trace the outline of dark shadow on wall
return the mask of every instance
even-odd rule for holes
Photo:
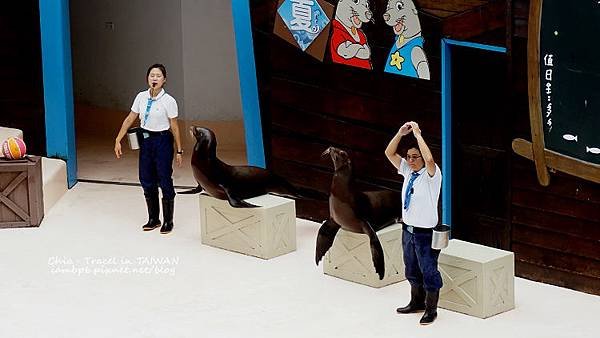
[[[452,163],[453,209],[453,237],[489,246],[506,249],[510,249],[509,216],[509,195],[510,179],[509,159],[511,152],[510,127],[512,122],[511,117],[507,110],[508,104],[506,85],[507,58],[506,54],[464,47],[452,47],[452,67],[453,159]]]
[[[39,9],[39,4],[37,0],[25,0],[11,3],[10,10],[0,11],[0,60],[2,67],[2,81],[0,81],[0,126],[22,129],[29,154],[46,155],[45,124],[45,114],[44,103]]]

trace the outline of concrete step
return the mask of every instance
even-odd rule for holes
[[[45,216],[61,197],[66,193],[68,189],[66,165],[65,161],[58,159],[42,157],[42,177],[43,187],[44,209]]]

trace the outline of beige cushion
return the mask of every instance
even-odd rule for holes
[[[12,137],[17,137],[23,139],[23,133],[21,130],[13,128],[1,127],[0,128],[0,144],[4,142],[7,138]]]

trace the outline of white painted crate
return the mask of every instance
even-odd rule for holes
[[[448,248],[442,250],[439,259],[439,268],[444,284],[440,292],[438,307],[467,314],[481,318],[486,318],[514,308],[514,254],[511,252],[454,239],[449,242]]]
[[[226,201],[202,194],[199,198],[201,224],[201,242],[204,244],[265,259],[276,257],[296,250],[296,226],[295,201],[290,199],[271,195],[264,195],[245,200],[250,203],[261,207],[255,208],[234,208]]]
[[[334,243],[325,256],[323,269],[326,274],[350,281],[378,288],[405,280],[402,245],[402,228],[400,224],[394,224],[377,232],[377,235],[383,248],[385,260],[385,272],[384,279],[381,281],[375,271],[372,258],[369,239],[367,235],[354,233],[340,229],[337,234]]]

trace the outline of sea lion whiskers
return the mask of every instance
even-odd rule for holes
[[[192,126],[192,132],[197,142],[194,148],[197,151],[196,147],[202,147],[206,144],[208,147],[207,151],[208,151],[207,155],[212,158],[216,158],[216,152],[217,142],[216,137],[213,131],[207,128],[202,127],[198,126]]]
[[[338,148],[331,146],[325,151],[331,156],[331,158],[334,164],[334,170],[339,170],[347,166],[350,167],[351,161],[349,156],[347,152]]]

